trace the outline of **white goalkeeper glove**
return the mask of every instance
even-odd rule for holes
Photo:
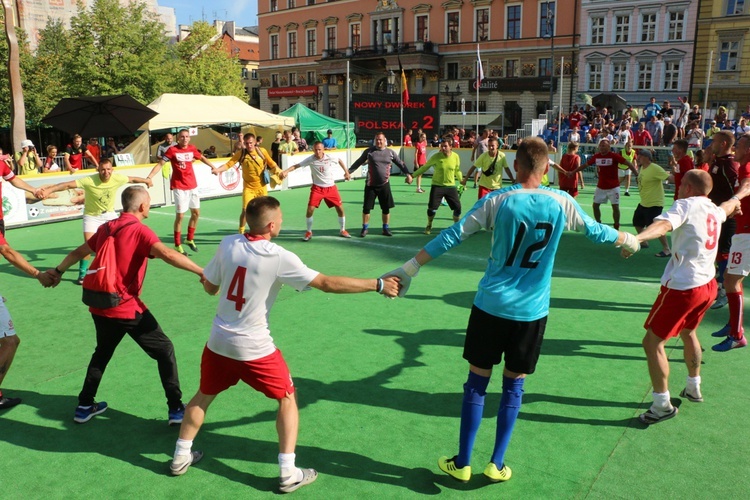
[[[399,278],[400,286],[398,297],[403,298],[408,290],[412,278],[417,276],[421,265],[417,262],[416,258],[412,258],[400,267],[390,272],[384,274],[381,278],[384,278],[390,276],[395,276]]]
[[[633,254],[639,251],[641,247],[640,244],[635,235],[623,231],[622,233],[624,236],[624,241],[617,247],[622,247],[623,250],[631,254]]]

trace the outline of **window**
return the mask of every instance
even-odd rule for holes
[[[336,26],[330,26],[326,28],[326,35],[327,39],[326,46],[328,50],[335,50],[337,46],[336,35]]]
[[[639,62],[638,65],[638,90],[652,90],[652,80],[653,64],[650,62]]]
[[[279,104],[272,104],[271,109],[271,113],[274,114],[279,114],[280,110]]]
[[[253,80],[257,80],[258,78],[258,70],[256,69],[252,69],[251,72],[251,79]]]
[[[270,12],[276,12],[278,9],[278,0],[270,0]]]
[[[252,99],[254,100],[258,100],[260,96],[260,88],[258,87],[252,87],[251,90]]]
[[[241,68],[241,79],[247,79],[248,77],[248,69],[246,68]]]
[[[681,65],[679,61],[665,61],[664,86],[664,91],[678,91],[679,87],[680,67]]]
[[[278,34],[271,34],[270,37],[270,59],[274,60],[279,58],[279,54],[278,51],[279,49]]]
[[[615,44],[625,43],[629,43],[629,35],[630,15],[616,15],[615,18]]]
[[[337,105],[336,101],[330,101],[329,104],[329,116],[333,118],[337,118]]]
[[[591,44],[604,44],[604,17],[595,17],[591,19],[591,27],[590,38]]]
[[[676,41],[684,39],[684,30],[685,12],[670,12],[669,15],[668,38],[669,41]]]
[[[316,29],[308,29],[306,32],[306,55],[311,56],[316,55]]]
[[[738,69],[739,51],[739,41],[723,41],[720,43],[719,64],[718,71],[735,71]]]
[[[296,0],[288,0],[288,8],[291,9],[295,8],[296,6]]]
[[[287,33],[288,39],[288,58],[297,58],[297,31]]]
[[[745,0],[726,0],[726,15],[734,15],[743,14],[745,10]]]
[[[315,71],[307,71],[307,84],[310,85],[316,85],[316,82]]]
[[[598,91],[602,90],[602,63],[588,63],[588,90],[593,91]]]
[[[540,2],[540,10],[539,29],[540,37],[545,37],[554,36],[555,31],[554,27],[555,15],[555,2]]]
[[[505,76],[509,78],[514,78],[519,76],[519,69],[520,61],[517,59],[509,59],[505,61]]]
[[[551,58],[542,58],[538,60],[538,77],[550,76],[552,73],[552,62]]]
[[[416,18],[416,41],[425,42],[429,40],[429,32],[428,15],[417,15]]]
[[[656,38],[656,16],[655,12],[650,14],[642,14],[641,19],[642,28],[641,37],[641,42],[654,42]]]
[[[278,74],[272,74],[271,77],[271,81],[272,87],[277,87],[279,86],[278,79],[279,81]]]
[[[307,4],[308,6],[311,5],[315,5],[315,0],[307,0]]]
[[[289,78],[289,85],[292,86],[296,86],[297,84],[297,73],[295,72],[289,72],[288,76]]]
[[[458,79],[458,63],[447,63],[447,79],[450,80],[454,80]]]
[[[350,46],[355,50],[359,49],[361,45],[361,23],[355,23],[350,25]]]
[[[485,101],[479,101],[478,104],[478,111],[481,112],[487,112],[487,102]]]
[[[512,5],[507,7],[507,16],[506,14],[507,22],[506,35],[507,39],[521,39],[521,5]]]
[[[447,15],[447,31],[448,37],[447,42],[452,44],[459,43],[460,16],[460,12],[448,12]]]
[[[627,73],[627,64],[623,62],[619,63],[614,63],[612,67],[613,67],[613,74],[612,89],[615,91],[623,91],[626,89]]]
[[[475,41],[479,42],[489,40],[489,8],[482,8],[475,11],[476,21],[476,37]]]

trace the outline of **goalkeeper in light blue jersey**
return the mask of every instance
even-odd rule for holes
[[[389,274],[401,277],[402,297],[420,267],[454,247],[481,229],[492,230],[492,244],[487,267],[476,294],[467,329],[463,356],[470,364],[468,380],[464,386],[458,455],[451,458],[441,457],[438,462],[440,469],[459,481],[468,481],[471,476],[471,453],[482,416],[486,391],[493,367],[505,359],[503,370],[503,389],[498,416],[496,441],[493,453],[484,473],[492,482],[505,481],[511,478],[511,470],[504,462],[504,457],[521,404],[525,376],[534,372],[541,348],[549,308],[551,276],[556,252],[563,230],[582,231],[592,242],[616,244],[633,253],[639,250],[640,246],[635,236],[596,222],[565,192],[541,186],[542,179],[549,169],[547,145],[539,138],[526,138],[517,149],[517,184],[491,193],[479,200],[463,218],[430,242],[412,259]]]

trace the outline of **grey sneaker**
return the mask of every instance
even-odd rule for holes
[[[190,455],[177,457],[171,462],[170,467],[171,474],[177,476],[185,474],[190,466],[200,461],[203,457],[203,451],[192,451]]]
[[[290,493],[306,485],[310,484],[316,480],[318,475],[317,471],[313,469],[301,469],[303,473],[303,477],[299,482],[288,484],[284,484],[280,482],[279,491],[283,493]]]
[[[709,307],[712,309],[718,309],[723,307],[728,304],[728,300],[724,288],[720,288],[717,293],[717,296],[714,303]]]

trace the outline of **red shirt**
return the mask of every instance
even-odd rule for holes
[[[750,197],[746,197],[741,202],[741,207],[742,213],[734,216],[737,225],[735,234],[745,234],[750,233]],[[737,187],[738,188],[743,179],[750,178],[750,161],[749,161],[739,165]]]
[[[82,144],[82,145],[78,147],[74,147],[73,145],[68,145],[65,152],[69,155],[68,159],[72,170],[78,170],[83,168],[83,158],[87,150],[86,146]]]
[[[708,170],[713,182],[713,187],[708,197],[718,206],[725,201],[729,200],[734,194],[737,178],[739,166],[733,155],[731,155],[718,156],[714,158],[713,164]]]
[[[568,118],[569,122],[569,126],[572,130],[574,127],[578,127],[583,117],[579,112],[574,112],[570,114]]]
[[[686,172],[695,168],[693,161],[689,156],[685,155],[677,163],[673,170],[675,189],[674,199],[677,200],[678,198],[678,193],[681,183],[682,178]]]
[[[580,158],[577,154],[567,153],[563,155],[560,165],[563,169],[569,172],[576,170],[580,164]],[[561,188],[568,189],[577,189],[578,185],[578,174],[571,177],[563,175],[559,175],[559,184]]]
[[[87,145],[87,149],[92,155],[97,162],[97,164],[100,160],[101,154],[101,149],[99,145],[98,144],[94,145],[91,144]]]
[[[195,146],[188,144],[184,149],[177,146],[172,146],[165,152],[163,156],[171,161],[172,169],[172,175],[170,181],[170,189],[191,190],[197,188],[197,182],[192,164],[194,160],[202,160],[202,154]]]
[[[117,285],[123,288],[127,287],[127,293],[119,305],[109,309],[97,309],[90,306],[89,311],[93,314],[109,318],[134,319],[138,313],[142,313],[148,309],[139,297],[147,266],[147,260],[150,256],[152,246],[160,241],[156,235],[150,228],[139,221],[137,217],[129,213],[122,213],[119,218],[107,223],[112,233],[125,224],[130,224],[115,235],[115,246],[117,258]],[[100,248],[109,233],[103,225],[88,241],[89,247],[95,252]]]
[[[653,146],[653,139],[650,133],[646,130],[637,130],[634,134],[633,140],[633,144],[637,146]]]
[[[417,166],[421,166],[425,164],[427,160],[427,156],[426,151],[427,143],[421,141],[416,143],[415,148],[415,159]]]
[[[15,174],[8,166],[6,162],[0,160],[0,176],[6,181],[10,181],[15,178]],[[0,219],[4,218],[3,217],[2,203],[2,182],[0,182]]]
[[[412,139],[410,134],[406,134],[404,137],[403,141],[403,145],[406,146],[411,146],[412,144]]]
[[[627,160],[617,153],[610,152],[605,155],[598,153],[594,155],[587,161],[587,165],[596,165],[599,175],[597,187],[601,189],[613,189],[620,186],[620,182],[618,172],[618,164],[626,164]]]

